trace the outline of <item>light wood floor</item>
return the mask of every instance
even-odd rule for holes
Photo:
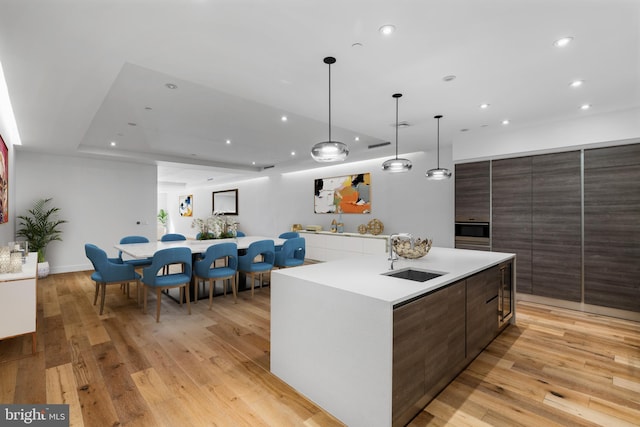
[[[339,426],[339,422],[269,373],[269,288],[257,290],[252,300],[248,292],[241,293],[236,305],[231,295],[214,298],[214,309],[210,312],[204,300],[192,306],[192,315],[171,300],[163,301],[160,323],[156,325],[153,310],[143,316],[134,299],[127,299],[115,285],[108,288],[104,316],[92,305],[94,288],[87,271],[49,276],[39,282],[37,355],[31,356],[31,336],[0,340],[0,403],[69,403],[72,426],[111,426],[115,425],[158,426]],[[410,426],[439,425],[551,426],[640,425],[640,324],[528,303],[518,304],[518,323],[509,327],[474,362],[411,422]]]

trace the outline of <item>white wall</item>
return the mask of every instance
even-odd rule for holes
[[[51,205],[61,208],[59,217],[69,222],[61,226],[63,233],[61,242],[52,242],[47,249],[47,257],[53,273],[93,269],[84,252],[84,243],[93,243],[104,249],[109,256],[116,256],[117,252],[112,246],[124,236],[133,234],[146,236],[150,239],[156,239],[157,166],[87,158],[59,156],[18,150],[16,154],[15,177],[16,196],[12,201],[15,208],[13,218],[31,208],[34,201],[41,198],[53,198]]]
[[[511,126],[492,131],[488,128],[466,133],[459,133],[454,140],[453,160],[457,163],[467,161],[506,157],[513,157],[532,154],[536,154],[620,143],[638,142],[640,138],[640,108],[610,113],[593,115],[568,121],[549,123],[514,130]]]
[[[285,174],[273,173],[269,176],[231,184],[175,191],[166,193],[167,207],[171,221],[170,230],[194,237],[198,230],[191,228],[193,218],[208,216],[211,212],[212,191],[239,188],[239,228],[247,234],[274,236],[288,230],[293,223],[322,225],[325,230],[329,229],[332,219],[339,219],[337,214],[314,214],[314,179],[371,172],[371,192],[372,214],[342,214],[346,232],[357,232],[358,225],[365,224],[375,217],[385,224],[384,233],[409,232],[415,236],[432,238],[435,246],[453,247],[454,180],[430,181],[424,177],[426,170],[436,166],[435,152],[417,153],[407,156],[413,163],[413,169],[405,174],[388,174],[381,170],[382,160],[340,164],[307,171]],[[194,197],[194,217],[190,218],[178,217],[178,196],[192,193]],[[441,166],[451,168],[451,149],[444,146],[441,150]]]

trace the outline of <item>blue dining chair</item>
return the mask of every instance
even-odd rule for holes
[[[151,258],[139,259],[130,259],[124,260],[122,256],[122,251],[118,251],[118,258],[120,263],[129,264],[134,266],[134,268],[140,268],[148,266],[151,264]],[[122,244],[145,243],[149,243],[149,241],[146,237],[142,236],[133,235],[131,236],[126,236],[121,239],[119,243]]]
[[[236,233],[236,237],[245,237],[246,235],[245,233],[239,230],[237,230]]]
[[[298,232],[291,231],[289,232],[285,232],[279,235],[278,237],[282,239],[288,239],[295,238],[299,238],[300,236]]]
[[[234,298],[234,302],[237,302],[237,294],[236,275],[238,264],[238,255],[236,243],[231,242],[216,244],[209,246],[204,254],[204,257],[194,263],[194,275],[196,279],[196,287],[201,279],[209,282],[209,310],[212,306],[214,284],[216,280],[223,280],[223,294],[226,296],[227,285],[224,280],[229,280],[232,285],[232,290]],[[216,267],[215,262],[220,259],[226,260],[223,265]]]
[[[181,306],[183,299],[184,293],[186,293],[186,302],[189,314],[191,314],[189,288],[191,280],[192,268],[192,258],[191,249],[184,247],[161,249],[154,254],[151,265],[143,269],[143,274],[142,281],[144,285],[143,311],[146,315],[147,299],[147,289],[151,288],[156,290],[157,305],[156,312],[156,322],[159,322],[162,290],[179,287],[180,289],[180,295],[179,300]],[[164,267],[173,264],[182,264],[182,271],[178,273],[157,274],[161,271],[165,271]]]
[[[162,242],[177,241],[186,241],[186,237],[184,235],[177,233],[169,233],[162,236],[161,239]],[[163,270],[163,274],[167,274],[169,271],[170,265],[166,265],[164,269]]]
[[[281,268],[291,267],[303,265],[306,251],[305,244],[305,239],[300,237],[294,237],[286,240],[279,251],[276,251],[275,258],[275,266]]]
[[[275,248],[273,240],[261,240],[251,243],[248,247],[245,255],[238,256],[238,272],[249,275],[251,282],[251,294],[253,297],[254,289],[255,274],[259,274],[260,286],[262,288],[262,275],[271,271],[273,267],[275,259]]]
[[[111,284],[120,284],[128,287],[130,282],[136,282],[138,296],[139,295],[140,281],[141,276],[135,272],[134,265],[120,263],[118,258],[108,258],[106,252],[95,245],[91,244],[85,244],[85,253],[93,265],[95,272],[91,275],[91,279],[95,281],[96,286],[94,300],[94,306],[97,302],[99,292],[101,296],[100,310],[99,315],[103,314],[106,290],[106,285]]]
[[[186,240],[186,238],[184,235],[176,233],[169,233],[162,236],[161,239],[162,242],[173,241],[179,241]]]

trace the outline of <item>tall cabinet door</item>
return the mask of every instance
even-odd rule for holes
[[[519,293],[532,293],[532,207],[531,203],[532,187],[532,157],[523,157],[510,159],[496,160],[492,162],[492,212],[491,229],[492,251],[514,253],[517,257],[517,289]]]
[[[584,241],[585,269],[584,283],[585,291],[585,303],[639,312],[640,308],[640,144],[585,150],[584,171],[584,207],[585,229]]]
[[[582,295],[581,273],[582,267],[581,236],[581,155],[579,151],[532,156],[532,292],[536,295],[570,301],[581,301]]]
[[[490,216],[490,161],[482,161],[473,163],[459,164],[455,164],[455,222],[462,222],[475,221],[478,222],[489,222]]]

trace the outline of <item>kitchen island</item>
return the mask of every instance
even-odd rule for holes
[[[508,307],[502,306],[502,311],[510,314],[510,323],[515,321],[513,306],[515,287],[513,280],[515,254],[509,254],[433,247],[426,257],[416,260],[399,260],[394,262],[394,271],[400,271],[409,268],[443,274],[438,277],[422,282],[388,276],[390,264],[386,256],[364,256],[276,271],[272,274],[271,305],[271,371],[298,391],[350,426],[388,426],[405,424],[472,360],[506,325],[507,318],[498,316],[498,300],[502,301],[505,284],[509,289]]]

